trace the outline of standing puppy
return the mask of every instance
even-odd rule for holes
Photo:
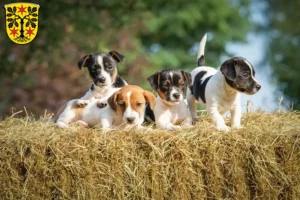
[[[163,129],[172,130],[180,128],[179,124],[186,125],[191,125],[192,121],[191,116],[188,110],[187,106],[183,100],[183,97],[187,87],[191,84],[191,74],[180,70],[171,69],[167,69],[157,73],[151,76],[147,79],[153,89],[157,91],[158,95],[156,101],[156,105],[153,110],[155,118],[155,122],[157,127]]]
[[[225,61],[222,65],[220,71],[218,71],[211,67],[204,66],[204,51],[206,40],[206,34],[202,39],[200,43],[197,59],[198,63],[198,67],[191,72],[192,78],[192,86],[187,92],[187,99],[193,120],[196,119],[197,111],[196,106],[196,102],[200,102],[200,104],[206,107],[208,113],[212,118],[218,130],[227,131],[230,129],[225,123],[222,115],[229,110],[231,114],[231,127],[236,128],[240,127],[241,113],[240,96],[240,92],[251,95],[256,93],[261,87],[261,86],[254,77],[255,73],[253,66],[244,58],[240,57],[234,57]]]

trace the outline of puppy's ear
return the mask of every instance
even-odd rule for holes
[[[230,59],[226,61],[222,64],[220,71],[221,69],[221,71],[226,77],[227,78],[232,81],[234,81],[236,79],[236,75],[235,66],[237,64],[235,60],[234,59]]]
[[[124,62],[125,58],[125,57],[116,51],[111,51],[110,50],[109,55],[113,57],[113,59],[117,61],[118,62]]]
[[[189,72],[181,71],[182,74],[184,78],[184,80],[187,84],[187,85],[189,88],[192,84],[192,77],[190,73]]]
[[[158,72],[147,78],[148,82],[149,81],[151,87],[155,90],[157,90],[160,83],[160,72]]]
[[[147,103],[148,101],[151,109],[152,110],[153,110],[156,103],[156,98],[154,94],[150,92],[145,90],[143,94],[144,94],[144,99],[145,97]]]
[[[115,111],[117,111],[117,98],[119,94],[119,91],[118,91],[113,94],[108,98],[107,102],[111,108]]]
[[[78,62],[78,66],[80,70],[81,68],[87,66],[85,65],[87,60],[89,59],[90,55],[85,55],[85,56],[81,58]]]

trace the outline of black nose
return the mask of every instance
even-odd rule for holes
[[[256,88],[258,90],[260,90],[261,86],[262,85],[257,85]]]
[[[136,118],[133,117],[128,117],[127,120],[128,123],[133,123],[134,119]]]
[[[174,93],[173,96],[176,100],[177,99],[180,97],[180,93]]]
[[[104,83],[106,79],[105,77],[100,77],[99,80],[100,83]]]

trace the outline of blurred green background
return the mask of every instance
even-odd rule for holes
[[[179,68],[190,72],[196,65],[196,55],[199,41],[205,33],[209,33],[209,48],[206,52],[206,62],[211,66],[219,66],[222,62],[222,56],[231,56],[225,48],[227,43],[246,42],[247,33],[266,34],[267,45],[264,51],[264,63],[272,66],[274,78],[280,83],[276,87],[283,92],[289,101],[294,103],[294,108],[300,109],[300,83],[297,78],[300,74],[299,50],[300,34],[300,13],[298,9],[300,5],[300,1],[266,0],[257,1],[243,0],[179,0],[169,1],[155,0],[123,1],[117,0],[85,1],[60,0],[52,1],[27,1],[40,5],[39,16],[39,29],[36,38],[27,45],[16,45],[6,36],[4,8],[0,16],[0,116],[10,115],[14,112],[25,108],[31,113],[38,117],[46,112],[53,112],[64,103],[70,99],[82,97],[90,86],[91,82],[84,68],[81,72],[77,66],[77,61],[87,53],[115,50],[124,55],[126,60],[124,64],[119,64],[119,73],[129,84],[136,84],[150,90],[146,78],[157,71],[167,68]],[[262,11],[264,18],[262,23],[257,23],[251,16],[256,3],[263,3]],[[3,0],[2,6],[9,3],[18,2]]]

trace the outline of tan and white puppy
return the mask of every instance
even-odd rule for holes
[[[197,114],[196,103],[197,101],[203,106],[205,106],[208,113],[212,118],[218,130],[227,131],[230,129],[225,123],[222,115],[230,110],[231,116],[231,127],[236,128],[241,127],[241,116],[240,93],[243,93],[251,95],[256,93],[262,87],[255,78],[255,72],[253,67],[245,58],[239,57],[234,57],[225,61],[222,65],[220,71],[208,66],[204,66],[204,49],[206,42],[206,34],[202,39],[200,43],[197,59],[198,61],[198,67],[191,72],[192,78],[192,85],[187,92],[187,100],[193,120],[196,119]]]
[[[189,87],[191,83],[191,77],[190,73],[175,69],[167,69],[156,73],[147,79],[153,89],[157,91],[158,95],[157,94],[156,105],[153,111],[154,112],[155,122],[157,127],[162,129],[173,130],[180,128],[180,125],[188,126],[192,125],[192,121],[190,113],[186,104],[183,99],[184,94],[188,85]]]
[[[63,128],[67,128],[70,123],[75,122],[79,123],[85,126],[94,126],[100,123],[103,128],[110,128],[113,126],[125,128],[129,128],[134,127],[140,128],[144,120],[145,109],[146,103],[150,103],[149,104],[152,110],[156,101],[155,97],[152,93],[141,88],[137,86],[131,85],[127,85],[117,91],[107,99],[108,105],[103,107],[103,102],[96,99],[91,100],[85,107],[80,107],[77,103],[78,99],[72,100],[69,102],[66,108],[59,117],[57,121],[56,126]]]

